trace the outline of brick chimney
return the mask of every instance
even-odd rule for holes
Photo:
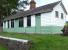
[[[36,8],[36,2],[33,0],[31,0],[30,3],[30,9],[32,9]]]

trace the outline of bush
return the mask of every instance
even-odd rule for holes
[[[67,23],[66,21],[65,26],[68,26],[68,22]]]

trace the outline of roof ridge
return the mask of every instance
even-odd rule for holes
[[[3,20],[5,20],[16,19],[17,18],[24,17],[28,15],[31,15],[39,13],[45,13],[43,12],[47,13],[45,12],[51,12],[55,6],[59,3],[61,2],[59,1],[57,2],[52,3],[45,5],[41,6],[31,10],[23,11],[17,14],[11,16],[15,16],[13,17],[9,17]]]
[[[52,4],[56,4],[56,5],[62,1],[58,1],[56,2],[51,3],[38,7],[34,8],[36,9],[42,7],[47,6]],[[26,11],[31,11],[35,9],[32,9],[32,10],[30,9]]]
[[[45,5],[39,7],[41,7],[49,5],[57,3],[55,4],[57,4],[61,2],[62,1],[56,1],[58,2],[49,3]],[[38,8],[38,7],[37,6],[37,8]]]

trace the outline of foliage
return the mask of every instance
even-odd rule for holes
[[[30,3],[28,3],[28,0],[21,0],[23,1],[19,1],[18,5],[19,3],[18,7],[23,7],[23,9],[27,7],[26,6]]]
[[[10,15],[11,13],[12,8],[13,9],[17,9],[18,1],[20,0],[0,0],[0,26],[2,26],[2,24],[3,18],[4,18]]]
[[[0,50],[7,50],[9,49],[2,44],[0,44]]]
[[[22,2],[18,3],[20,0],[0,0],[0,27],[2,25],[2,20],[3,20],[3,18],[9,17],[8,16],[12,15],[12,14],[15,14],[17,11],[19,7],[17,7],[21,5],[22,7],[25,7],[25,5],[24,4],[26,4],[26,5],[29,4],[27,3],[27,0],[26,1],[22,1]],[[23,4],[23,3],[25,3]],[[12,11],[13,10],[13,11]]]
[[[68,37],[66,37],[59,35],[52,35],[48,34],[50,35],[42,34],[24,34],[10,33],[0,33],[0,35],[10,37],[18,38],[23,39],[27,39],[32,41],[32,43],[33,41],[32,46],[30,50],[68,50]]]
[[[5,16],[9,16],[11,14],[11,10],[14,9],[16,9],[18,4],[18,1],[20,0],[0,0],[0,17],[3,18]]]
[[[15,13],[21,5],[21,7],[25,7],[26,4],[27,6],[28,3],[27,2],[28,0],[23,1],[17,0],[1,0],[0,3],[0,19],[10,15],[12,14],[11,13],[13,14],[14,13]],[[19,3],[19,1],[20,1],[20,2]],[[13,13],[12,13],[12,12],[13,11]],[[24,5],[24,4],[25,4],[25,5]]]
[[[65,26],[68,26],[68,22],[67,23],[66,21]]]

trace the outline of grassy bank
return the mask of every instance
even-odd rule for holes
[[[32,40],[33,44],[32,43],[32,48],[29,50],[68,50],[68,37],[67,36],[65,37],[66,36],[56,35],[47,35],[43,34],[45,35],[37,34],[23,34],[9,33],[0,33],[0,35],[8,37],[12,37],[16,38],[25,39]]]
[[[0,44],[0,50],[8,50],[8,48],[2,44]]]

